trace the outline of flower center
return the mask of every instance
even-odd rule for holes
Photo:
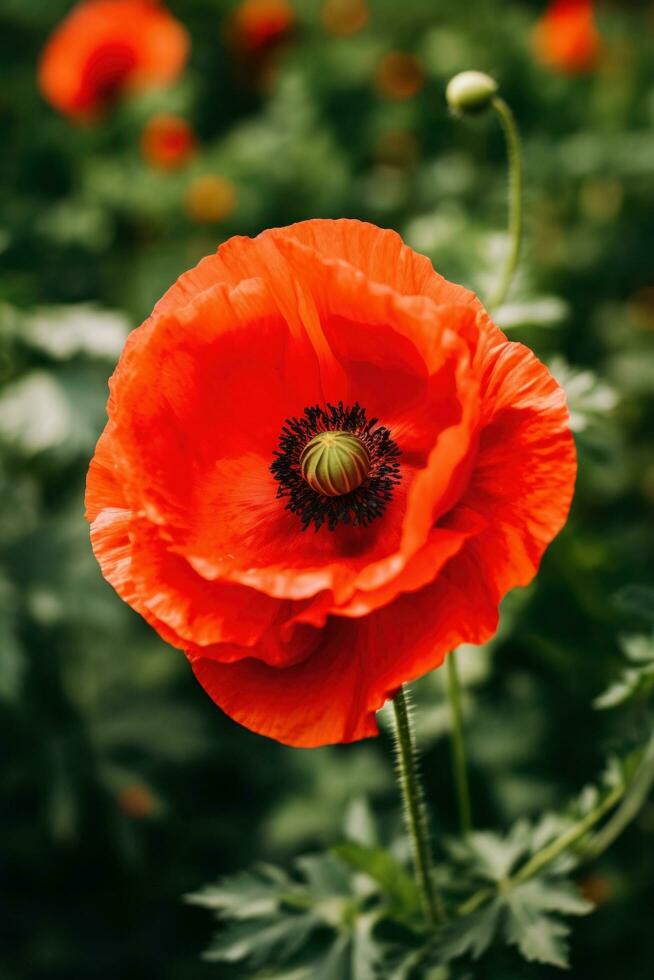
[[[317,532],[324,524],[331,531],[340,523],[364,527],[383,514],[401,477],[398,462],[400,451],[386,427],[377,424],[377,419],[368,420],[364,409],[357,403],[350,408],[340,404],[308,407],[300,418],[288,418],[283,426],[271,471],[278,484],[277,497],[287,498],[286,508],[299,516],[304,531],[313,523]]]
[[[361,485],[367,476],[370,469],[370,458],[367,450],[362,441],[354,434],[341,430],[320,432],[308,442],[300,455],[300,469],[303,478],[315,492],[332,497],[339,496],[351,492]]]

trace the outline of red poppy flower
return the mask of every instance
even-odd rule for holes
[[[554,0],[536,26],[533,37],[535,51],[540,60],[548,66],[565,73],[575,74],[587,72],[595,66],[600,52],[601,42],[595,23],[594,9],[591,0]]]
[[[527,347],[507,341],[472,293],[443,279],[395,234],[358,221],[314,220],[265,232],[255,239],[233,238],[177,281],[128,341],[110,385],[109,420],[88,473],[87,508],[93,547],[106,579],[167,641],[185,650],[200,683],[229,716],[256,731],[299,747],[349,741],[376,734],[375,713],[403,684],[439,666],[452,646],[486,641],[496,630],[498,603],[508,589],[531,581],[544,550],[566,520],[575,478],[575,454],[563,391]]]
[[[181,117],[165,113],[161,113],[150,119],[144,129],[141,139],[141,150],[144,157],[149,164],[156,169],[173,170],[184,166],[197,150],[197,139],[189,123]]]
[[[39,69],[39,83],[43,96],[59,111],[78,120],[92,119],[118,96],[126,91],[167,83],[175,79],[184,67],[188,52],[189,43],[186,31],[156,0],[84,0],[77,5],[49,39],[42,56]]]

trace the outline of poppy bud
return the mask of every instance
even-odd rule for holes
[[[462,114],[475,114],[483,112],[491,103],[498,90],[498,86],[495,80],[485,73],[471,70],[462,72],[456,75],[449,81],[446,91],[446,99],[449,106],[453,111]]]
[[[307,443],[300,456],[300,469],[304,479],[314,491],[329,497],[341,496],[356,489],[363,483],[370,469],[370,458],[366,448],[357,436],[350,432],[338,430],[321,431]]]

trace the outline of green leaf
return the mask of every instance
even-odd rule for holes
[[[570,928],[556,919],[530,911],[526,912],[515,899],[509,903],[511,911],[507,921],[506,932],[507,942],[518,947],[524,958],[530,962],[542,963],[567,969],[569,965],[568,960],[568,945],[566,938],[570,932]]]
[[[373,927],[379,916],[379,911],[364,911],[360,906],[348,867],[332,853],[303,856],[296,861],[297,874],[292,876],[275,867],[264,865],[221,881],[187,897],[186,901],[212,910],[223,925],[204,956],[210,960],[237,963],[246,971],[265,966],[269,975],[313,978],[322,975],[328,980],[330,964],[334,962],[334,977],[350,977],[354,980],[373,980],[368,966],[378,957],[378,944],[373,935]],[[314,932],[323,949],[323,955],[314,961]],[[331,934],[329,953],[324,952],[325,937]],[[348,971],[342,966],[347,959]]]
[[[637,584],[633,584],[621,588],[616,594],[614,598],[615,605],[623,612],[646,620],[654,626],[654,587]]]
[[[284,897],[293,894],[294,883],[279,869],[263,866],[258,873],[250,872],[243,872],[221,882],[207,886],[200,891],[186,896],[185,900],[189,903],[205,907],[237,919],[255,918],[270,915],[276,911]]]
[[[620,642],[625,655],[633,666],[626,667],[618,679],[611,684],[602,694],[593,701],[593,706],[598,709],[608,709],[622,704],[634,698],[647,696],[654,687],[654,637],[643,635],[634,635],[621,638]]]
[[[501,899],[497,898],[474,912],[453,920],[446,925],[442,941],[437,945],[442,960],[446,962],[464,955],[469,955],[476,960],[489,948],[497,933],[502,914],[503,906]]]
[[[615,390],[601,380],[589,369],[579,370],[571,367],[561,356],[557,356],[550,364],[550,371],[565,390],[570,413],[570,425],[574,432],[582,432],[591,426],[600,423],[618,405],[618,396]]]
[[[381,848],[370,847],[354,842],[347,842],[334,847],[332,851],[350,867],[367,875],[378,885],[388,900],[393,913],[402,919],[409,920],[420,910],[420,896],[415,882],[404,869],[387,851]]]
[[[471,834],[464,840],[450,840],[446,846],[455,859],[466,865],[470,874],[474,877],[487,881],[500,882],[508,876],[518,861],[529,849],[531,829],[525,821],[518,821],[505,837],[492,832],[476,832]]]
[[[560,296],[546,295],[531,299],[506,303],[494,311],[494,318],[498,325],[504,330],[534,326],[550,327],[561,323],[569,313],[569,306]]]
[[[352,800],[346,810],[343,822],[343,829],[346,839],[367,846],[374,846],[378,841],[377,829],[374,815],[366,798],[359,796]]]
[[[569,915],[585,915],[591,913],[594,907],[592,903],[583,897],[573,884],[563,879],[549,879],[543,877],[530,880],[513,890],[513,894],[519,894],[523,903],[542,910],[556,912]]]
[[[571,929],[561,920],[560,915],[584,915],[592,911],[593,905],[583,898],[571,883],[558,879],[551,879],[543,876],[526,882],[512,889],[507,893],[505,901],[506,910],[505,937],[509,944],[516,945],[525,959],[563,968],[568,967],[568,947],[567,938]]]
[[[246,961],[249,968],[258,967],[273,959],[284,961],[290,958],[306,941],[309,935],[319,923],[310,912],[298,915],[255,919],[234,923],[218,933],[204,955],[205,960],[228,962],[233,963]]]
[[[90,303],[77,305],[36,308],[23,323],[22,339],[57,360],[67,360],[78,354],[113,361],[118,357],[124,344],[130,326],[124,314],[100,309]]]

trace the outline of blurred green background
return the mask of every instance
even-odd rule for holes
[[[647,620],[614,598],[627,585],[651,583],[654,552],[654,180],[654,5],[598,3],[603,54],[594,70],[574,76],[547,69],[534,57],[529,34],[544,5],[504,0],[368,0],[348,22],[338,4],[298,0],[282,37],[246,57],[230,29],[237,4],[223,0],[171,0],[169,7],[192,34],[190,66],[175,87],[124,103],[95,126],[76,126],[45,105],[36,88],[36,65],[46,37],[71,6],[66,0],[0,0],[0,736],[2,740],[0,971],[1,980],[200,980],[237,974],[198,959],[213,929],[206,913],[183,905],[181,896],[210,879],[261,859],[281,861],[336,840],[347,803],[364,794],[391,822],[399,818],[387,738],[340,748],[295,751],[254,735],[225,718],[196,684],[182,654],[168,648],[104,583],[91,553],[82,514],[85,470],[104,419],[106,384],[125,337],[176,277],[229,236],[313,216],[355,216],[395,228],[446,276],[487,295],[502,256],[506,177],[501,133],[495,119],[456,120],[447,113],[442,93],[451,74],[469,67],[495,74],[522,127],[526,164],[526,245],[520,275],[497,319],[513,339],[524,340],[549,364],[568,389],[580,454],[578,489],[569,525],[547,555],[536,584],[509,597],[492,650],[465,651],[466,707],[477,824],[497,825],[556,806],[595,777],[607,752],[639,743],[647,718],[643,706],[619,714],[596,712],[590,703],[621,670],[623,636],[647,632]],[[574,978],[650,978],[654,962],[654,807],[651,803],[620,842],[581,884],[600,909],[576,927],[572,953]],[[416,685],[424,769],[437,837],[453,830],[455,817],[441,678],[435,674]],[[142,154],[142,128],[161,111],[186,118],[197,134],[198,152],[179,170],[160,170]],[[494,980],[554,976],[557,972],[509,959]]]

